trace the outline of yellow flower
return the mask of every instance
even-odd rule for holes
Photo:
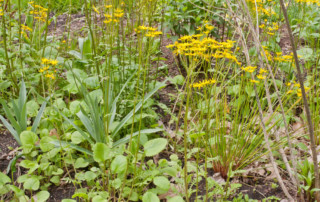
[[[246,67],[242,67],[241,69],[247,72],[252,73],[258,68],[255,66],[256,67],[250,66]]]
[[[107,8],[112,8],[112,5],[105,5],[105,8],[109,9]]]
[[[261,75],[257,75],[257,78],[261,80],[263,80],[267,77],[265,76],[264,76],[260,74]]]
[[[101,14],[100,13],[97,8],[93,5],[93,9],[95,13],[96,12],[97,14]]]
[[[256,80],[252,80],[251,78],[250,82],[252,83],[256,83],[256,84],[260,82]]]
[[[197,88],[199,89],[207,85],[210,85],[216,83],[216,80],[212,79],[208,80],[204,80],[200,82],[196,83],[190,85],[190,87]]]

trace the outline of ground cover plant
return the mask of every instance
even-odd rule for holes
[[[319,11],[320,1],[316,0],[132,0],[47,0],[0,0],[0,193],[0,201],[140,201],[147,202],[170,201],[320,201],[320,183],[318,155],[320,142],[319,87]]]

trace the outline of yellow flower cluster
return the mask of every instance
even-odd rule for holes
[[[40,21],[45,22],[47,17],[47,13],[48,9],[43,7],[39,5],[34,4],[34,1],[27,3],[32,6],[33,10],[29,12],[31,13],[30,14],[34,16],[34,19],[36,19]]]
[[[3,16],[4,15],[3,10],[2,8],[1,10],[2,4],[0,3],[0,16]],[[2,2],[4,1],[2,0],[0,0],[0,2]]]
[[[29,39],[29,37],[27,33],[28,32],[32,32],[33,31],[32,28],[29,27],[22,24],[21,25],[21,34],[27,39]]]
[[[266,33],[271,36],[275,35],[275,33],[279,28],[278,24],[276,23],[272,23],[272,26],[268,27],[266,27],[266,24],[262,24],[258,27],[265,30],[266,31],[267,31]]]
[[[157,31],[157,28],[144,26],[140,26],[136,29],[135,30],[136,33],[142,33],[142,31],[145,35],[145,36],[149,37],[153,37],[151,38],[158,36],[162,34],[162,32],[161,31]]]
[[[297,94],[298,97],[302,97],[302,93],[301,91],[300,84],[295,82],[295,81],[292,83],[290,82],[286,84],[287,86],[291,87],[291,91],[290,89],[287,93],[288,94],[294,93]],[[304,86],[305,88],[306,93],[308,93],[309,92],[311,88],[306,86]]]
[[[105,16],[105,20],[103,21],[105,24],[109,24],[109,23],[113,22],[117,23],[122,16],[123,18],[124,13],[122,9],[116,8],[113,14],[114,15],[107,14],[103,15]],[[110,8],[112,8],[112,6],[113,5],[108,5],[111,6]]]
[[[45,73],[45,77],[48,78],[52,79],[53,81],[56,77],[55,76],[56,70],[50,70],[50,64],[53,68],[54,67],[59,63],[57,62],[59,61],[50,59],[44,58],[42,58],[41,61],[42,64],[45,65],[45,66],[39,69],[40,74],[41,73]]]
[[[256,76],[258,80],[252,79],[249,81],[252,83],[259,83],[259,80],[263,80],[266,79],[266,74],[268,71],[266,69],[262,68],[259,70],[259,74]],[[249,66],[245,67],[240,68],[246,72],[252,73],[258,68],[255,66]]]
[[[265,52],[267,59],[267,60],[271,62],[273,60],[273,56],[272,55],[268,49],[268,47],[264,46],[262,46],[264,52]],[[262,51],[261,52],[261,56],[263,56],[264,55]]]
[[[41,61],[41,63],[45,65],[50,65],[55,66],[59,63],[57,62],[59,61],[50,59],[44,58],[42,58]]]
[[[252,73],[257,69],[256,65],[255,67],[251,66],[246,66],[248,67],[241,67],[243,68],[240,68],[246,72]]]
[[[213,39],[214,38],[205,37],[202,39],[199,38],[203,36],[203,34],[195,34],[197,35],[185,36],[181,37],[180,39],[173,44],[172,45],[168,45],[167,48],[173,49],[173,53],[177,55],[181,55],[195,57],[192,59],[203,59],[209,62],[211,58],[215,58],[217,59],[222,58],[226,58],[234,62],[239,65],[241,64],[233,54],[231,50],[232,46],[233,48],[234,41],[227,40],[226,42],[219,42]]]
[[[293,54],[293,53],[288,54],[290,55],[282,55],[282,54],[281,52],[277,52],[276,55],[277,55],[274,59],[275,61],[282,62],[290,62],[294,64],[293,61],[294,61]],[[298,57],[300,57],[299,54]]]
[[[208,21],[203,22],[206,24],[202,27],[198,27],[197,30],[202,32],[203,33],[208,36],[210,32],[214,29],[214,25],[213,27],[212,25],[208,23]]]
[[[306,3],[307,5],[314,4],[318,4],[316,5],[320,6],[320,0],[296,0],[297,3]]]
[[[257,76],[258,79],[263,80],[266,78],[266,74],[268,71],[263,68],[262,67],[259,71],[259,74]]]
[[[208,80],[204,80],[200,82],[196,83],[190,85],[190,87],[197,88],[199,89],[204,87],[208,85],[215,84],[216,82],[216,80],[212,79]]]
[[[99,16],[100,13],[98,9],[93,5],[92,7],[94,12],[98,14]]]

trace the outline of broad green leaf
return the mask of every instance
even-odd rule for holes
[[[11,181],[11,179],[6,175],[1,172],[0,173],[0,186],[7,184],[5,183],[10,183]]]
[[[155,177],[153,181],[153,183],[161,189],[164,190],[169,190],[170,186],[170,182],[169,181],[166,177],[160,176],[156,177]]]
[[[111,169],[112,173],[118,173],[116,174],[124,173],[126,169],[127,165],[127,159],[126,157],[122,155],[118,155],[112,162],[111,165]]]
[[[36,201],[39,202],[43,202],[47,201],[50,196],[50,193],[47,191],[41,191],[37,193],[36,196]]]
[[[183,198],[180,196],[176,196],[174,197],[169,199],[168,202],[184,202]]]
[[[87,181],[91,181],[95,179],[97,177],[97,173],[96,175],[95,173],[91,171],[87,171],[85,174],[85,178]]]
[[[52,137],[48,136],[45,136],[41,138],[40,143],[40,149],[44,152],[46,152],[52,150],[54,147],[55,146],[51,143],[54,139]]]
[[[88,166],[90,164],[84,160],[84,159],[80,157],[80,158],[77,159],[75,163],[75,168],[84,168]]]
[[[160,153],[165,148],[167,144],[167,140],[163,138],[157,138],[152,140],[151,140],[144,144],[144,151],[146,156],[151,157],[149,156],[154,156]]]
[[[76,100],[72,102],[71,101],[69,108],[72,114],[75,114],[79,112],[80,110],[80,104],[81,102],[77,100]]]
[[[63,199],[62,202],[76,202],[76,200],[70,199]]]
[[[151,192],[147,192],[143,195],[142,200],[144,202],[160,202],[160,201],[157,195]]]
[[[99,195],[98,195],[94,197],[93,196],[92,202],[108,202],[108,200]]]
[[[38,180],[37,176],[33,176],[31,177],[30,177],[25,181],[23,185],[24,187],[24,189],[31,190],[35,191],[39,189],[40,183],[39,178]]]
[[[85,139],[81,134],[80,132],[76,131],[72,133],[71,138],[72,143],[77,144],[79,144],[83,142],[84,140],[85,142]]]
[[[96,162],[104,162],[112,157],[111,149],[105,144],[103,143],[96,143],[93,148],[93,157]]]
[[[28,145],[32,145],[33,147],[38,140],[38,137],[34,132],[30,131],[23,131],[20,135],[21,141],[23,146]]]
[[[34,100],[30,100],[32,101],[27,102],[27,113],[29,117],[35,117],[37,115],[38,111],[38,110],[40,107],[38,103]]]

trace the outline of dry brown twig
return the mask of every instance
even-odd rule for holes
[[[312,122],[310,110],[307,99],[305,90],[302,76],[299,61],[293,36],[288,17],[286,8],[284,3],[283,0],[280,0],[280,4],[286,23],[287,28],[289,35],[291,45],[295,61],[297,72],[298,78],[300,85],[305,111],[307,117],[309,134],[311,147],[312,157],[314,166],[315,184],[315,188],[319,189],[320,185],[317,155],[316,148],[314,133],[313,123]],[[319,191],[315,191],[315,197],[318,202],[320,201],[320,196]]]
[[[256,86],[254,83],[254,89],[259,110],[259,116],[264,135],[265,143],[266,141],[266,146],[269,152],[269,157],[277,178],[281,187],[285,194],[289,199],[293,201],[294,200],[292,196],[289,193],[281,177],[276,163],[272,154],[272,152],[269,141],[269,137],[266,130],[265,124],[263,118],[263,112],[261,106],[260,99],[257,92]],[[241,37],[240,38],[242,42],[243,47],[246,58],[247,63],[250,67],[251,65],[251,63],[249,55],[247,46],[245,40],[242,30],[239,26],[240,25],[236,24],[238,25],[236,29],[238,33],[239,33]],[[229,0],[226,0],[226,1],[231,12],[234,13],[233,11],[230,3]],[[252,73],[251,75],[252,79],[254,79]]]
[[[286,162],[286,157],[284,157],[284,161],[290,176],[294,184],[298,187],[299,185],[299,180],[297,176],[297,165],[295,156],[293,152],[293,147],[291,143],[290,136],[288,128],[288,124],[286,120],[285,114],[282,102],[280,95],[272,69],[268,62],[268,60],[265,52],[262,47],[262,45],[256,32],[253,25],[252,20],[250,15],[246,15],[249,28],[252,34],[259,57],[260,65],[263,69],[264,68],[264,64],[262,59],[259,54],[261,49],[261,51],[266,62],[266,65],[269,71],[273,85],[275,89],[276,96],[278,100],[280,108],[280,110],[283,120],[285,128],[285,134],[287,138],[287,142],[289,147],[293,170],[293,176],[292,174],[292,170],[288,162],[287,160]],[[238,0],[240,6],[241,1],[245,12],[249,14],[249,10],[247,4],[245,0]],[[278,135],[276,132],[276,139]]]

